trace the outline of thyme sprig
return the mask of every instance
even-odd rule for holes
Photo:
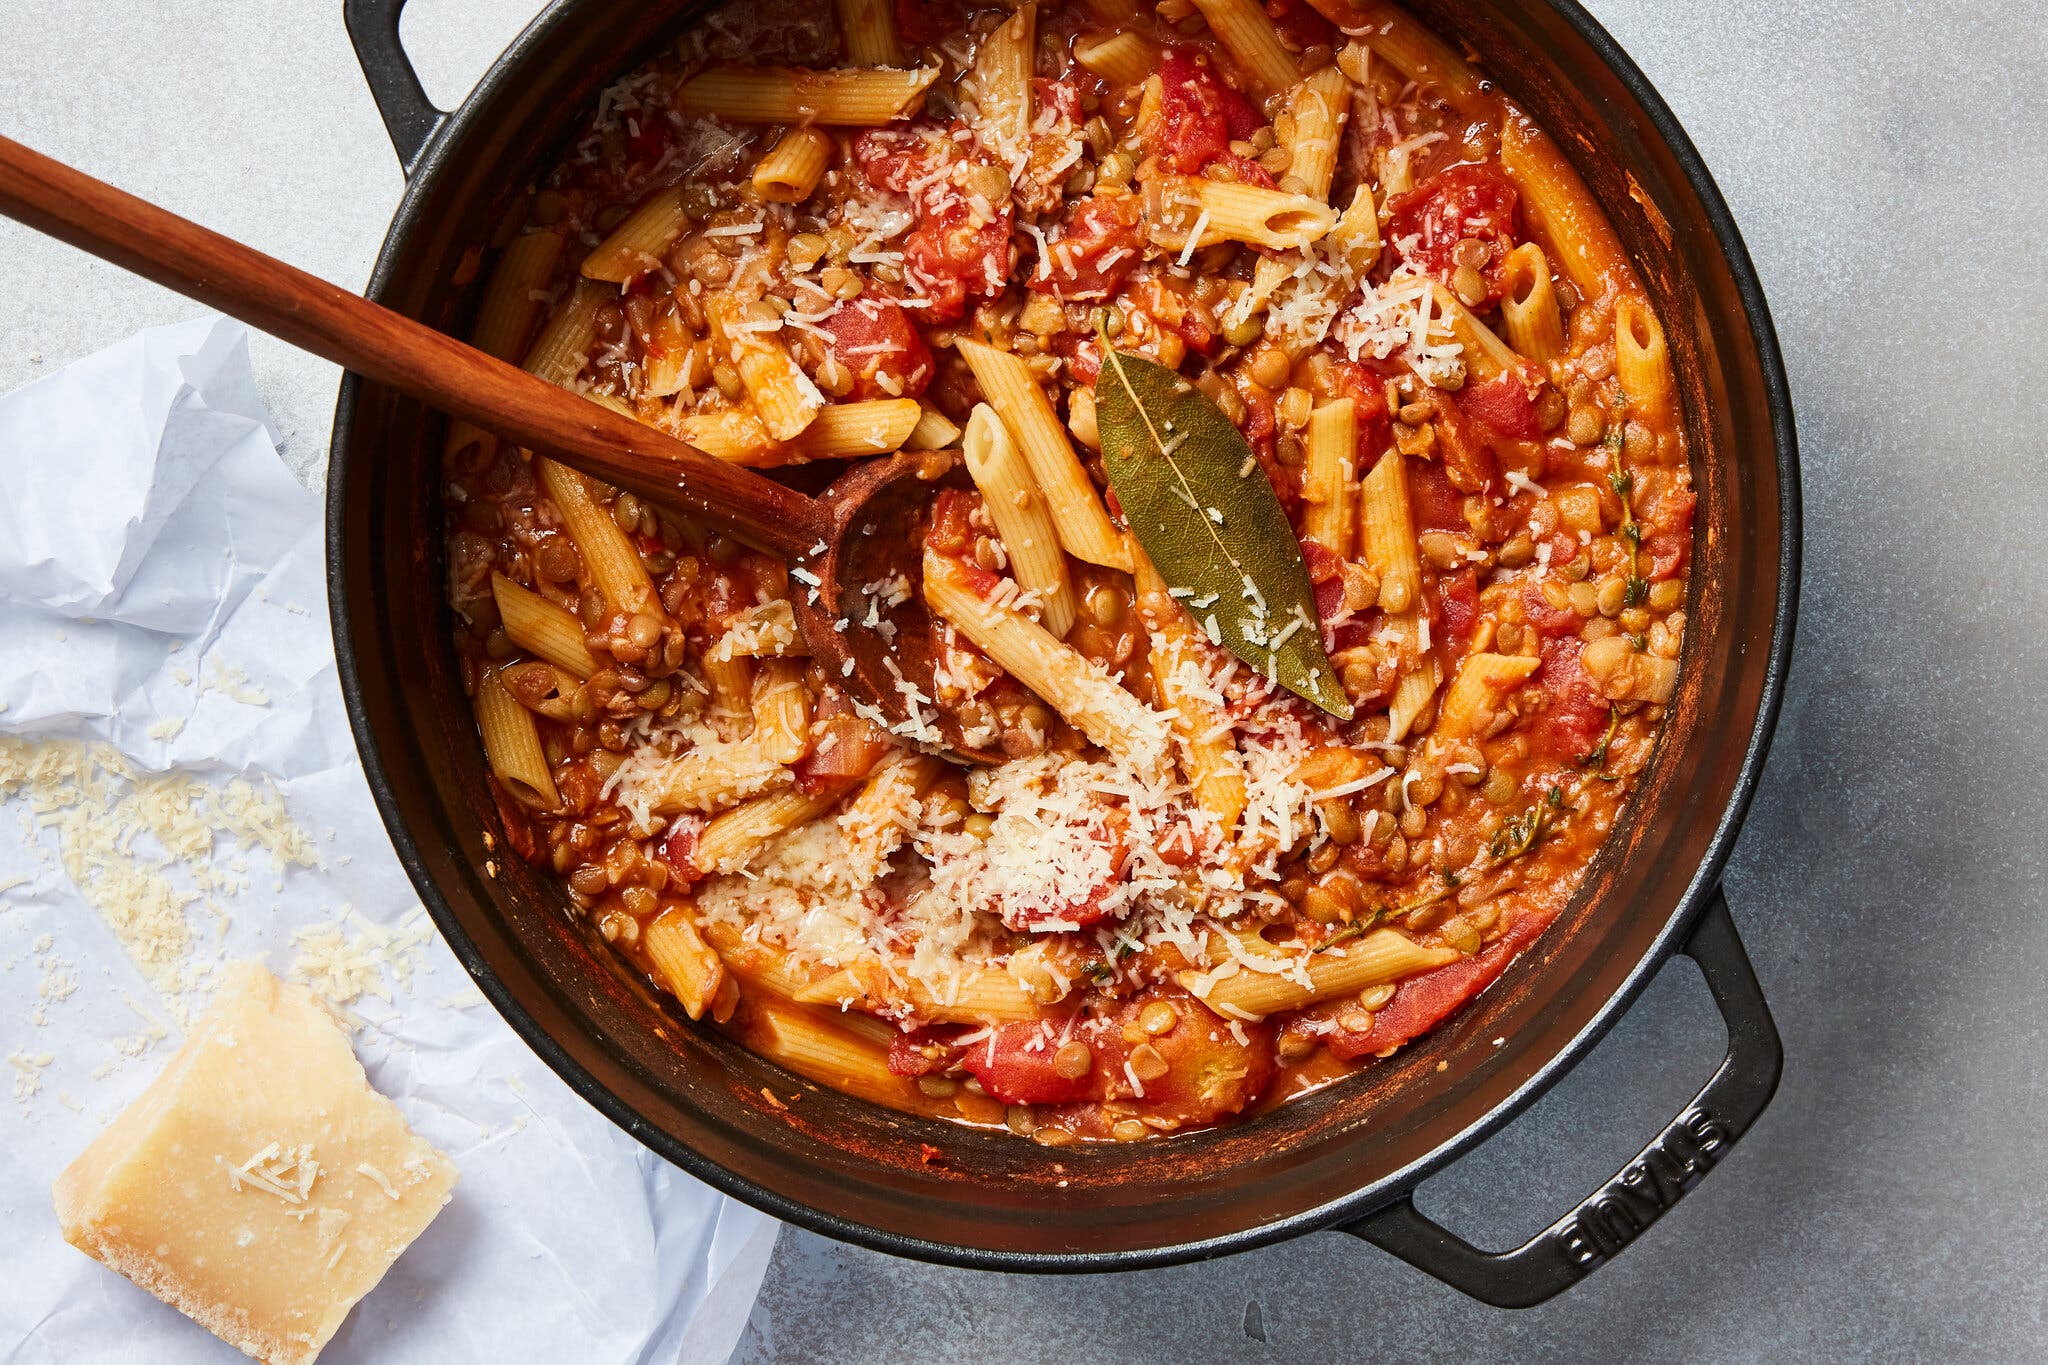
[[[1604,735],[1597,746],[1578,760],[1580,765],[1593,770],[1592,776],[1601,781],[1612,782],[1620,780],[1621,774],[1607,772],[1606,765],[1612,743],[1617,734],[1620,717],[1619,709],[1611,705],[1608,725]]]
[[[1633,513],[1632,499],[1635,483],[1633,472],[1626,466],[1624,430],[1618,427],[1608,430],[1603,442],[1612,455],[1615,468],[1609,479],[1609,486],[1619,499],[1622,511],[1622,520],[1618,532],[1630,549],[1624,601],[1626,606],[1638,605],[1647,598],[1648,584],[1640,572],[1641,526]],[[1622,401],[1626,410],[1626,395]]]

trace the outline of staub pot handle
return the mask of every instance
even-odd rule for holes
[[[1718,1069],[1687,1107],[1619,1173],[1563,1217],[1519,1247],[1498,1253],[1481,1250],[1419,1212],[1410,1195],[1343,1228],[1473,1297],[1500,1307],[1529,1307],[1555,1296],[1613,1258],[1669,1209],[1727,1154],[1768,1105],[1783,1067],[1780,1038],[1721,891],[1717,888],[1682,950],[1700,969],[1728,1027],[1728,1052]]]
[[[406,0],[344,0],[344,19],[354,50],[404,171],[409,178],[447,116],[428,97],[402,45],[399,29],[400,19]]]

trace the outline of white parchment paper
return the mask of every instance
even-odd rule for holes
[[[240,1355],[61,1241],[48,1195],[55,1175],[162,1068],[221,961],[254,956],[289,976],[308,928],[334,925],[351,943],[400,945],[348,1007],[362,1021],[354,1041],[372,1080],[462,1171],[452,1203],[347,1321],[322,1361],[724,1362],[744,1326],[777,1232],[773,1220],[719,1196],[621,1134],[546,1069],[484,1002],[426,921],[389,845],[364,783],[341,707],[324,604],[319,501],[287,473],[249,370],[246,331],[224,319],[152,329],[0,399],[0,735],[110,745],[141,779],[166,771],[275,787],[318,864],[275,867],[264,850],[217,839],[207,863],[220,871],[187,912],[196,939],[186,988],[161,993],[64,867],[65,837],[21,786],[0,802],[0,1157],[0,1362],[224,1362]],[[164,860],[143,837],[137,859]]]

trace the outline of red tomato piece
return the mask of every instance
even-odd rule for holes
[[[1536,939],[1554,916],[1529,909],[1520,915],[1500,937],[1473,957],[1403,980],[1388,1004],[1374,1015],[1371,1027],[1363,1032],[1340,1030],[1326,1037],[1331,1054],[1347,1062],[1402,1045],[1428,1032],[1498,979],[1509,963]]]
[[[891,1043],[887,1056],[888,1068],[893,1074],[912,1077],[936,1074],[945,1070],[958,1058],[959,1052],[954,1040],[968,1031],[963,1025],[927,1025],[897,1036]]]
[[[1411,507],[1419,530],[1441,530],[1462,531],[1468,529],[1463,514],[1463,497],[1453,486],[1438,461],[1410,460],[1407,472]]]
[[[694,883],[707,875],[694,864],[694,857],[701,834],[707,823],[703,817],[695,815],[684,815],[676,818],[659,846],[659,858],[679,880],[686,884]]]
[[[1518,194],[1496,161],[1451,166],[1390,200],[1386,239],[1396,252],[1448,286],[1458,268],[1453,254],[1461,240],[1478,239],[1488,250],[1480,269],[1488,284],[1489,301],[1499,299],[1502,287],[1501,268],[1507,254],[1517,245],[1515,226]]]
[[[1533,719],[1529,736],[1534,754],[1561,764],[1576,763],[1596,746],[1608,722],[1609,706],[1595,690],[1581,662],[1582,642],[1575,636],[1546,640],[1541,647],[1542,662],[1533,680],[1547,695],[1548,703]]]
[[[1110,918],[1113,912],[1106,903],[1121,880],[1128,864],[1129,850],[1122,825],[1120,821],[1107,830],[1091,831],[1092,836],[1109,850],[1109,871],[1107,877],[1081,895],[1062,904],[1048,905],[1005,899],[999,914],[1006,926],[1020,932],[1054,932],[1091,927]]]
[[[1457,657],[1472,637],[1479,613],[1476,571],[1469,567],[1433,581],[1430,591],[1434,597],[1433,631],[1451,657]]]
[[[1662,494],[1646,521],[1642,546],[1643,576],[1652,581],[1677,577],[1685,571],[1692,544],[1692,525],[1696,508],[1696,495],[1688,489],[1674,488]]]
[[[836,688],[828,688],[820,697],[813,716],[813,743],[793,767],[797,787],[812,794],[837,781],[865,776],[893,747],[887,733],[856,712],[851,701]]]
[[[966,299],[999,294],[1010,272],[1012,253],[1008,212],[977,227],[971,226],[963,209],[925,218],[921,211],[921,223],[904,239],[905,270],[933,302],[926,315],[933,324],[956,321],[965,314]]]
[[[1211,160],[1231,167],[1239,182],[1269,189],[1276,188],[1276,182],[1270,173],[1256,161],[1232,151],[1226,150]]]
[[[1212,66],[1198,61],[1187,48],[1169,47],[1160,64],[1162,89],[1159,115],[1149,132],[1152,153],[1181,175],[1197,175],[1211,160],[1227,151],[1230,140],[1250,138],[1265,122],[1242,94],[1227,86]]]
[[[828,352],[853,375],[854,386],[847,397],[865,399],[920,396],[930,384],[934,371],[933,357],[906,309],[887,297],[867,294],[841,304],[818,326],[829,335]],[[893,381],[893,388],[880,380],[885,374]]]
[[[1525,589],[1523,596],[1525,622],[1542,636],[1552,638],[1575,634],[1581,619],[1569,605],[1561,608],[1552,606],[1537,587],[1531,586]]]
[[[978,1080],[989,1095],[1007,1104],[1068,1104],[1100,1095],[1102,1065],[1098,1064],[1080,1078],[1063,1077],[1055,1068],[1054,1059],[1060,1047],[1057,1028],[1050,1039],[1038,1021],[1011,1023],[995,1028],[988,1037],[969,1044],[961,1056],[961,1065]]]
[[[1051,108],[1060,117],[1077,126],[1085,121],[1081,100],[1081,89],[1077,80],[1068,76],[1057,79],[1034,78],[1032,82],[1035,95],[1035,109]]]
[[[1532,388],[1522,375],[1509,371],[1481,383],[1469,384],[1459,393],[1458,400],[1466,413],[1502,436],[1517,439],[1538,439],[1544,434],[1535,399],[1542,386]]]
[[[1141,261],[1140,203],[1137,196],[1128,194],[1098,194],[1076,201],[1056,234],[1050,237],[1048,257],[1032,270],[1031,289],[1079,300],[1106,298]]]

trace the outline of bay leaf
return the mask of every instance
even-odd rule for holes
[[[1144,358],[1105,347],[1095,395],[1105,470],[1128,524],[1162,576],[1209,637],[1259,673],[1340,719],[1351,719],[1353,709],[1322,647],[1314,591],[1296,536],[1266,475],[1239,429],[1213,401],[1173,371]]]

